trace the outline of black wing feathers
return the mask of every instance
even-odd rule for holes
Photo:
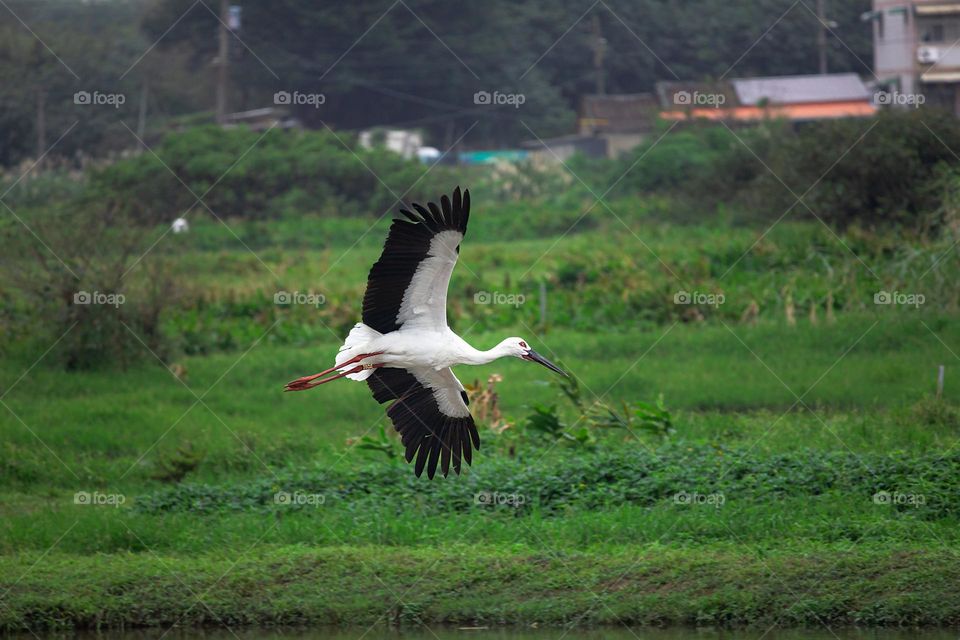
[[[396,368],[381,368],[374,371],[371,376],[366,379],[376,401],[381,404],[404,396],[419,387],[420,383],[414,376],[404,369]]]
[[[464,417],[448,416],[442,412],[433,391],[419,382],[415,376],[403,369],[393,368],[379,368],[366,380],[375,398],[380,403],[395,401],[387,408],[387,413],[396,429],[400,434],[407,462],[411,462],[416,454],[415,474],[419,477],[426,468],[429,479],[433,478],[439,466],[443,475],[447,475],[452,464],[454,472],[460,474],[462,459],[471,465],[472,457],[472,448],[479,449],[480,439],[474,420],[469,414]]]
[[[429,202],[426,208],[418,204],[411,205],[416,212],[401,208],[400,213],[408,219],[394,219],[381,255],[370,271],[363,303],[362,319],[365,324],[382,333],[388,333],[399,328],[397,319],[404,295],[420,263],[427,256],[433,236],[444,231],[456,231],[465,234],[469,217],[470,198],[468,189],[463,192],[457,187],[450,198],[443,196],[439,205]]]

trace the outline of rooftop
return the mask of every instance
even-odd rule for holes
[[[834,74],[803,75],[739,79],[730,80],[733,86],[740,104],[755,106],[764,101],[776,104],[870,100],[870,92],[856,73],[839,73]]]

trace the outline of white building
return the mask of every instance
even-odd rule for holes
[[[418,152],[423,145],[423,136],[421,131],[397,129],[371,129],[360,132],[359,141],[364,148],[371,148],[382,146],[389,150],[399,154],[405,158],[410,159],[416,157]]]
[[[956,46],[960,38],[960,2],[945,2],[941,0],[873,0],[873,10],[862,16],[872,22],[874,50],[874,72],[891,95],[891,106],[913,107],[918,103],[946,108],[960,115],[960,46]]]

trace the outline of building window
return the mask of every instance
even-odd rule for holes
[[[922,42],[928,43],[935,42],[944,42],[945,39],[944,34],[944,25],[941,23],[935,23],[924,26],[922,31],[921,38]]]
[[[884,14],[881,10],[876,19],[878,38],[882,40],[884,37]]]

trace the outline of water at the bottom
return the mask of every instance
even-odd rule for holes
[[[377,627],[366,627],[287,629],[202,629],[152,630],[72,634],[64,633],[29,635],[17,640],[471,640],[758,640],[960,640],[960,631],[945,629],[869,629],[847,628],[773,629],[759,628],[734,630],[678,627],[662,629],[614,627],[593,629],[567,629],[559,628],[539,629],[527,628],[421,627],[400,631]]]

